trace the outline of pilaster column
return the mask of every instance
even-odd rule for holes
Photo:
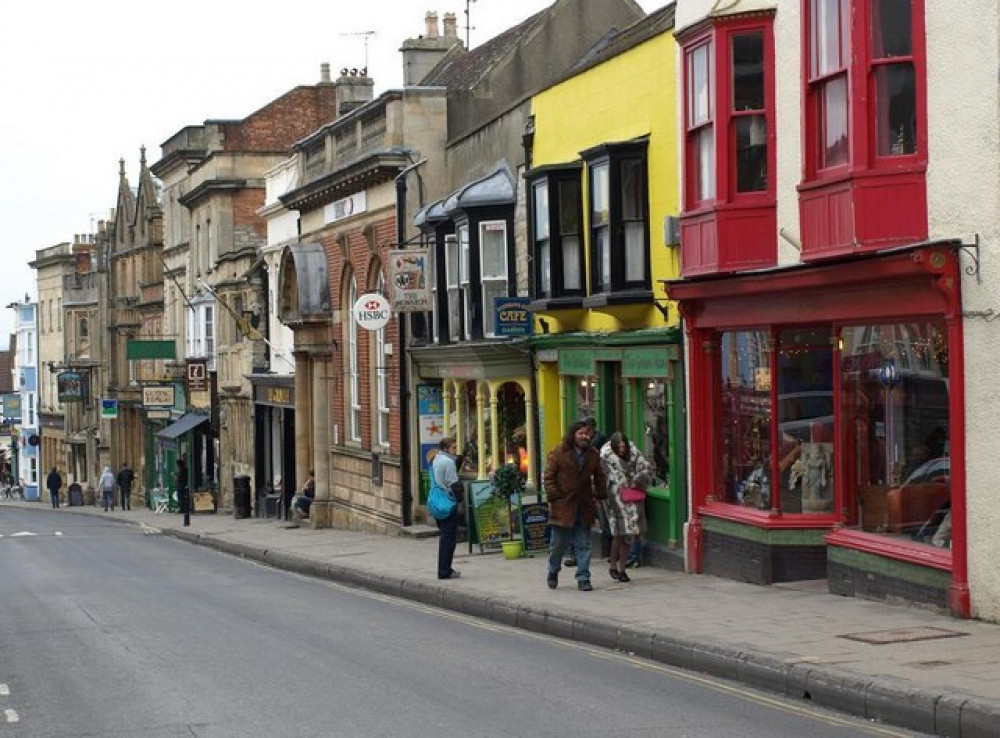
[[[296,482],[299,486],[304,482],[313,462],[313,447],[311,434],[313,425],[312,415],[311,376],[311,360],[306,352],[299,350],[294,353],[295,363],[295,442],[296,464]],[[325,487],[321,487],[317,478],[316,492],[318,497],[322,494],[326,494]]]

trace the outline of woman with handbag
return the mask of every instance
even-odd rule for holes
[[[622,583],[632,581],[626,572],[627,559],[633,538],[644,534],[645,517],[644,513],[645,491],[653,479],[652,467],[635,445],[620,432],[614,432],[601,450],[601,460],[607,479],[607,512],[610,531],[612,536],[610,577]]]
[[[431,464],[431,488],[428,500],[428,511],[435,520],[440,532],[437,571],[438,579],[456,579],[460,577],[460,572],[452,567],[453,558],[456,546],[460,504],[462,500],[463,487],[458,475],[456,460],[458,445],[455,438],[447,437],[440,441],[438,451]]]

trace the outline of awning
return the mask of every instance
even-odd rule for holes
[[[165,439],[174,440],[205,422],[210,420],[209,416],[201,413],[187,413],[173,423],[157,433],[157,437]]]

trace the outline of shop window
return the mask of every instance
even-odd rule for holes
[[[846,496],[850,511],[849,521],[862,531],[944,548],[951,547],[950,487],[948,347],[946,326],[942,323],[908,323],[844,327],[841,332],[841,416],[845,429],[847,483]]]
[[[568,427],[572,422],[585,420],[589,418],[597,418],[597,378],[593,376],[581,376],[572,378],[574,389],[576,414],[565,419],[564,426]]]
[[[645,457],[653,465],[656,485],[666,485],[669,480],[669,446],[666,387],[666,381],[662,379],[650,379],[636,382],[641,389],[643,436],[636,442]]]
[[[773,265],[776,260],[775,230],[775,103],[773,23],[770,15],[716,17],[707,29],[702,25],[693,35],[681,35],[684,88],[684,150],[683,211],[681,219],[681,265],[683,276],[732,271]]]
[[[604,304],[612,297],[630,299],[645,299],[650,288],[649,259],[648,188],[646,168],[646,141],[603,145],[583,153],[589,172],[590,250],[591,302]]]
[[[554,169],[546,169],[534,175],[530,185],[532,250],[534,255],[533,292],[535,300],[567,299],[580,298],[584,295],[584,256],[582,246],[582,210],[580,172],[579,165]]]
[[[765,510],[771,508],[772,497],[771,466],[772,459],[771,442],[772,408],[770,356],[771,342],[769,332],[761,330],[724,332],[719,335],[720,431],[717,453],[721,462],[720,485],[716,489],[718,501]]]
[[[804,257],[838,254],[855,248],[880,247],[926,239],[926,59],[923,0],[803,0],[807,34],[803,41],[803,67],[806,80],[804,104],[804,179],[799,191]],[[898,207],[880,207],[887,200],[892,200]]]
[[[798,327],[780,331],[777,336],[777,356],[778,474],[779,486],[778,508],[785,513],[834,513],[834,470],[833,353],[829,326],[819,327]]]

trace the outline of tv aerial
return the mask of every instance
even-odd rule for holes
[[[368,56],[369,42],[371,38],[377,35],[377,31],[372,30],[356,32],[346,32],[337,34],[342,37],[347,37],[362,38],[364,46],[364,69],[368,70]]]

